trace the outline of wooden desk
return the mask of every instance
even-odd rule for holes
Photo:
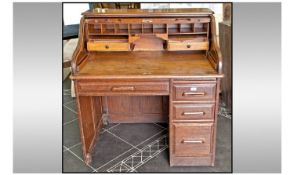
[[[179,9],[153,10],[149,11],[143,10],[123,10],[111,10],[104,12],[89,11],[84,13],[84,17],[81,19],[79,43],[72,62],[73,75],[71,77],[75,82],[80,128],[83,147],[83,152],[86,163],[91,163],[91,153],[103,124],[114,123],[128,123],[169,122],[169,136],[170,166],[180,165],[187,166],[213,166],[215,158],[215,143],[220,80],[223,76],[221,72],[221,55],[216,43],[214,13],[208,9]]]

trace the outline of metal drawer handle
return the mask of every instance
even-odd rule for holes
[[[183,112],[182,116],[183,115],[204,115],[206,113],[202,112]]]
[[[134,91],[135,89],[135,87],[133,86],[124,86],[122,87],[112,87],[112,89],[110,90],[115,91]]]
[[[143,18],[142,23],[152,23],[152,20],[150,19],[144,19]]]
[[[202,144],[205,142],[202,140],[182,140],[182,143],[187,144]]]
[[[181,95],[186,96],[204,96],[205,94],[205,92],[185,92]]]
[[[176,18],[175,21],[184,20],[191,21],[191,18],[184,18],[178,19],[180,18]]]

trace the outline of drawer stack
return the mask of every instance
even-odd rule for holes
[[[215,127],[216,99],[217,101],[216,94],[217,86],[215,81],[173,81],[171,89],[170,106],[170,120],[169,124],[170,134],[170,166],[214,166],[215,142]]]

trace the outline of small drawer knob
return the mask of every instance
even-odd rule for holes
[[[189,44],[188,43],[187,48],[191,48],[191,45]]]
[[[106,47],[104,48],[109,49],[109,46],[107,45],[104,46]]]

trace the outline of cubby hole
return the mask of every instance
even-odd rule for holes
[[[181,25],[179,24],[168,24],[168,33],[171,34],[176,34],[180,33],[180,29]]]
[[[169,40],[172,41],[180,41],[178,42],[191,41],[200,42],[204,42],[208,41],[207,36],[206,34],[190,34],[184,35],[179,34],[175,35],[169,35]]]
[[[93,36],[89,36],[89,41],[102,42],[128,42],[128,35],[91,35]]]
[[[113,24],[102,24],[102,34],[114,34],[115,32],[115,25]]]
[[[152,34],[153,32],[153,24],[143,24],[143,33],[146,34]]]
[[[193,23],[184,23],[180,25],[180,33],[193,33],[193,25],[194,27]]]
[[[167,33],[167,24],[154,24],[153,27],[153,32],[156,33],[160,34],[165,33]]]
[[[142,32],[142,24],[130,24],[130,33],[133,34],[141,34]]]
[[[101,25],[99,24],[88,24],[87,27],[88,27],[89,35],[96,35],[101,34]]]
[[[128,24],[115,24],[115,33],[118,34],[128,34]]]
[[[195,23],[194,26],[193,30],[195,30],[192,32],[200,34],[204,34],[210,31],[207,30],[209,30],[208,25],[209,27],[209,23]]]
[[[185,34],[207,34],[209,30],[208,25],[209,27],[209,23],[183,23],[181,24],[169,24],[168,27],[168,32],[170,35]]]

